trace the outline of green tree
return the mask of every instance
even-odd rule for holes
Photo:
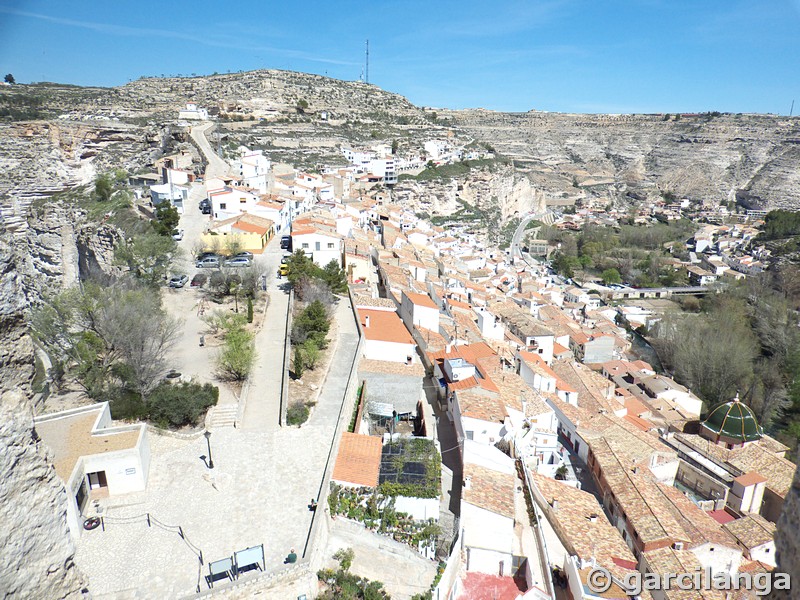
[[[211,384],[202,384],[184,382],[180,383],[163,382],[153,390],[146,403],[147,417],[161,426],[177,428],[189,425],[196,425],[207,409],[217,403],[219,395],[219,389]]]
[[[178,225],[180,220],[180,215],[176,207],[166,200],[156,206],[155,211],[155,218],[152,222],[154,229],[159,235],[171,237]]]
[[[256,352],[253,334],[240,326],[233,326],[225,335],[223,346],[216,359],[218,371],[223,378],[235,381],[241,381],[247,378],[250,373],[256,358]]]
[[[95,195],[98,200],[103,201],[107,201],[110,199],[113,192],[113,185],[112,178],[106,174],[98,176],[95,182]]]
[[[299,99],[296,104],[296,111],[300,114],[304,114],[306,110],[307,110],[309,106],[308,102],[304,99]]]
[[[295,346],[294,353],[293,361],[294,373],[296,379],[301,379],[305,369],[305,365],[303,353],[303,346],[299,344]]]
[[[326,283],[332,292],[336,294],[343,294],[347,292],[347,281],[345,273],[336,260],[332,260],[322,269],[321,276],[322,280]]]
[[[326,337],[330,327],[330,319],[327,311],[324,305],[319,301],[314,301],[307,306],[296,318],[293,324],[291,335],[292,343],[296,345],[302,344],[309,340],[313,341],[319,348],[324,348],[328,345]]]
[[[177,246],[174,240],[170,237],[160,235],[152,231],[121,242],[115,248],[115,259],[118,264],[126,265],[137,278],[152,285],[166,279],[169,270],[177,254]]]
[[[247,321],[248,323],[252,323],[254,318],[254,311],[252,298],[248,297],[247,302]]]
[[[603,281],[606,285],[615,284],[621,283],[622,279],[620,274],[616,268],[610,268],[603,271],[601,276]]]
[[[320,350],[316,343],[312,340],[308,340],[302,345],[303,351],[304,363],[309,369],[314,370],[318,362],[320,355]]]
[[[13,74],[9,73],[5,75],[4,80],[6,83],[10,84],[14,84],[16,83]]]

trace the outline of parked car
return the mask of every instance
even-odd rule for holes
[[[182,229],[174,229],[172,233],[172,237],[174,240],[179,241],[183,239],[184,234],[184,230]]]
[[[279,274],[281,277],[286,276],[288,275],[289,269],[288,264],[282,262],[279,268]]]
[[[174,275],[169,281],[168,285],[172,288],[183,288],[188,281],[188,275]]]
[[[206,282],[208,278],[204,273],[198,273],[194,275],[191,281],[191,287],[202,287]]]
[[[229,259],[224,262],[226,267],[248,267],[252,265],[251,260],[245,257],[238,256]]]
[[[212,206],[210,201],[208,199],[204,199],[200,201],[199,206],[200,209],[202,214],[211,214],[212,210]]]
[[[281,249],[292,250],[292,239],[290,235],[285,235],[281,237],[280,247]]]
[[[207,256],[203,258],[197,260],[196,264],[196,268],[220,268],[220,258],[215,255],[213,256]]]
[[[247,251],[243,251],[236,254],[231,258],[238,258],[242,257],[247,259],[251,261],[255,258],[252,252]]]

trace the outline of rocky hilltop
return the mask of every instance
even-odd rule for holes
[[[179,108],[192,101],[225,121],[219,128],[226,142],[263,148],[271,157],[306,168],[343,161],[338,148],[343,144],[366,145],[397,141],[400,151],[419,151],[424,139],[448,139],[454,144],[483,144],[512,160],[517,171],[526,174],[535,188],[552,200],[627,201],[668,192],[700,202],[716,203],[734,200],[751,208],[800,207],[800,118],[740,114],[660,115],[585,115],[533,112],[503,113],[484,110],[427,110],[415,106],[403,97],[362,82],[345,82],[316,75],[272,70],[182,78],[144,78],[116,88],[84,88],[51,84],[21,85],[0,87],[0,106],[23,106],[11,118],[31,120],[0,124],[0,195],[5,217],[21,211],[7,208],[16,198],[88,180],[99,171],[114,165],[142,169],[158,150],[166,149],[171,135],[180,135],[187,125],[177,122]],[[500,200],[501,214],[514,214]]]
[[[800,208],[800,118],[737,114],[663,115],[582,115],[533,112],[514,114],[477,110],[438,112],[452,120],[454,126],[469,136],[489,141],[500,152],[513,159],[520,168],[531,173],[537,186],[552,194],[574,194],[577,190],[591,196],[598,188],[617,196],[639,197],[669,192],[698,202],[713,203],[734,200],[750,208]]]

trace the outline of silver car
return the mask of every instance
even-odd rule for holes
[[[236,257],[232,258],[225,261],[225,267],[248,267],[252,264],[250,259],[241,255]]]
[[[208,256],[201,259],[196,262],[196,268],[219,268],[220,264],[220,260],[218,256]]]

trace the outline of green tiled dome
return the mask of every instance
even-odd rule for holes
[[[709,413],[703,425],[708,430],[732,441],[744,442],[755,441],[761,438],[763,433],[750,407],[739,401],[737,396],[735,400],[717,405]]]

